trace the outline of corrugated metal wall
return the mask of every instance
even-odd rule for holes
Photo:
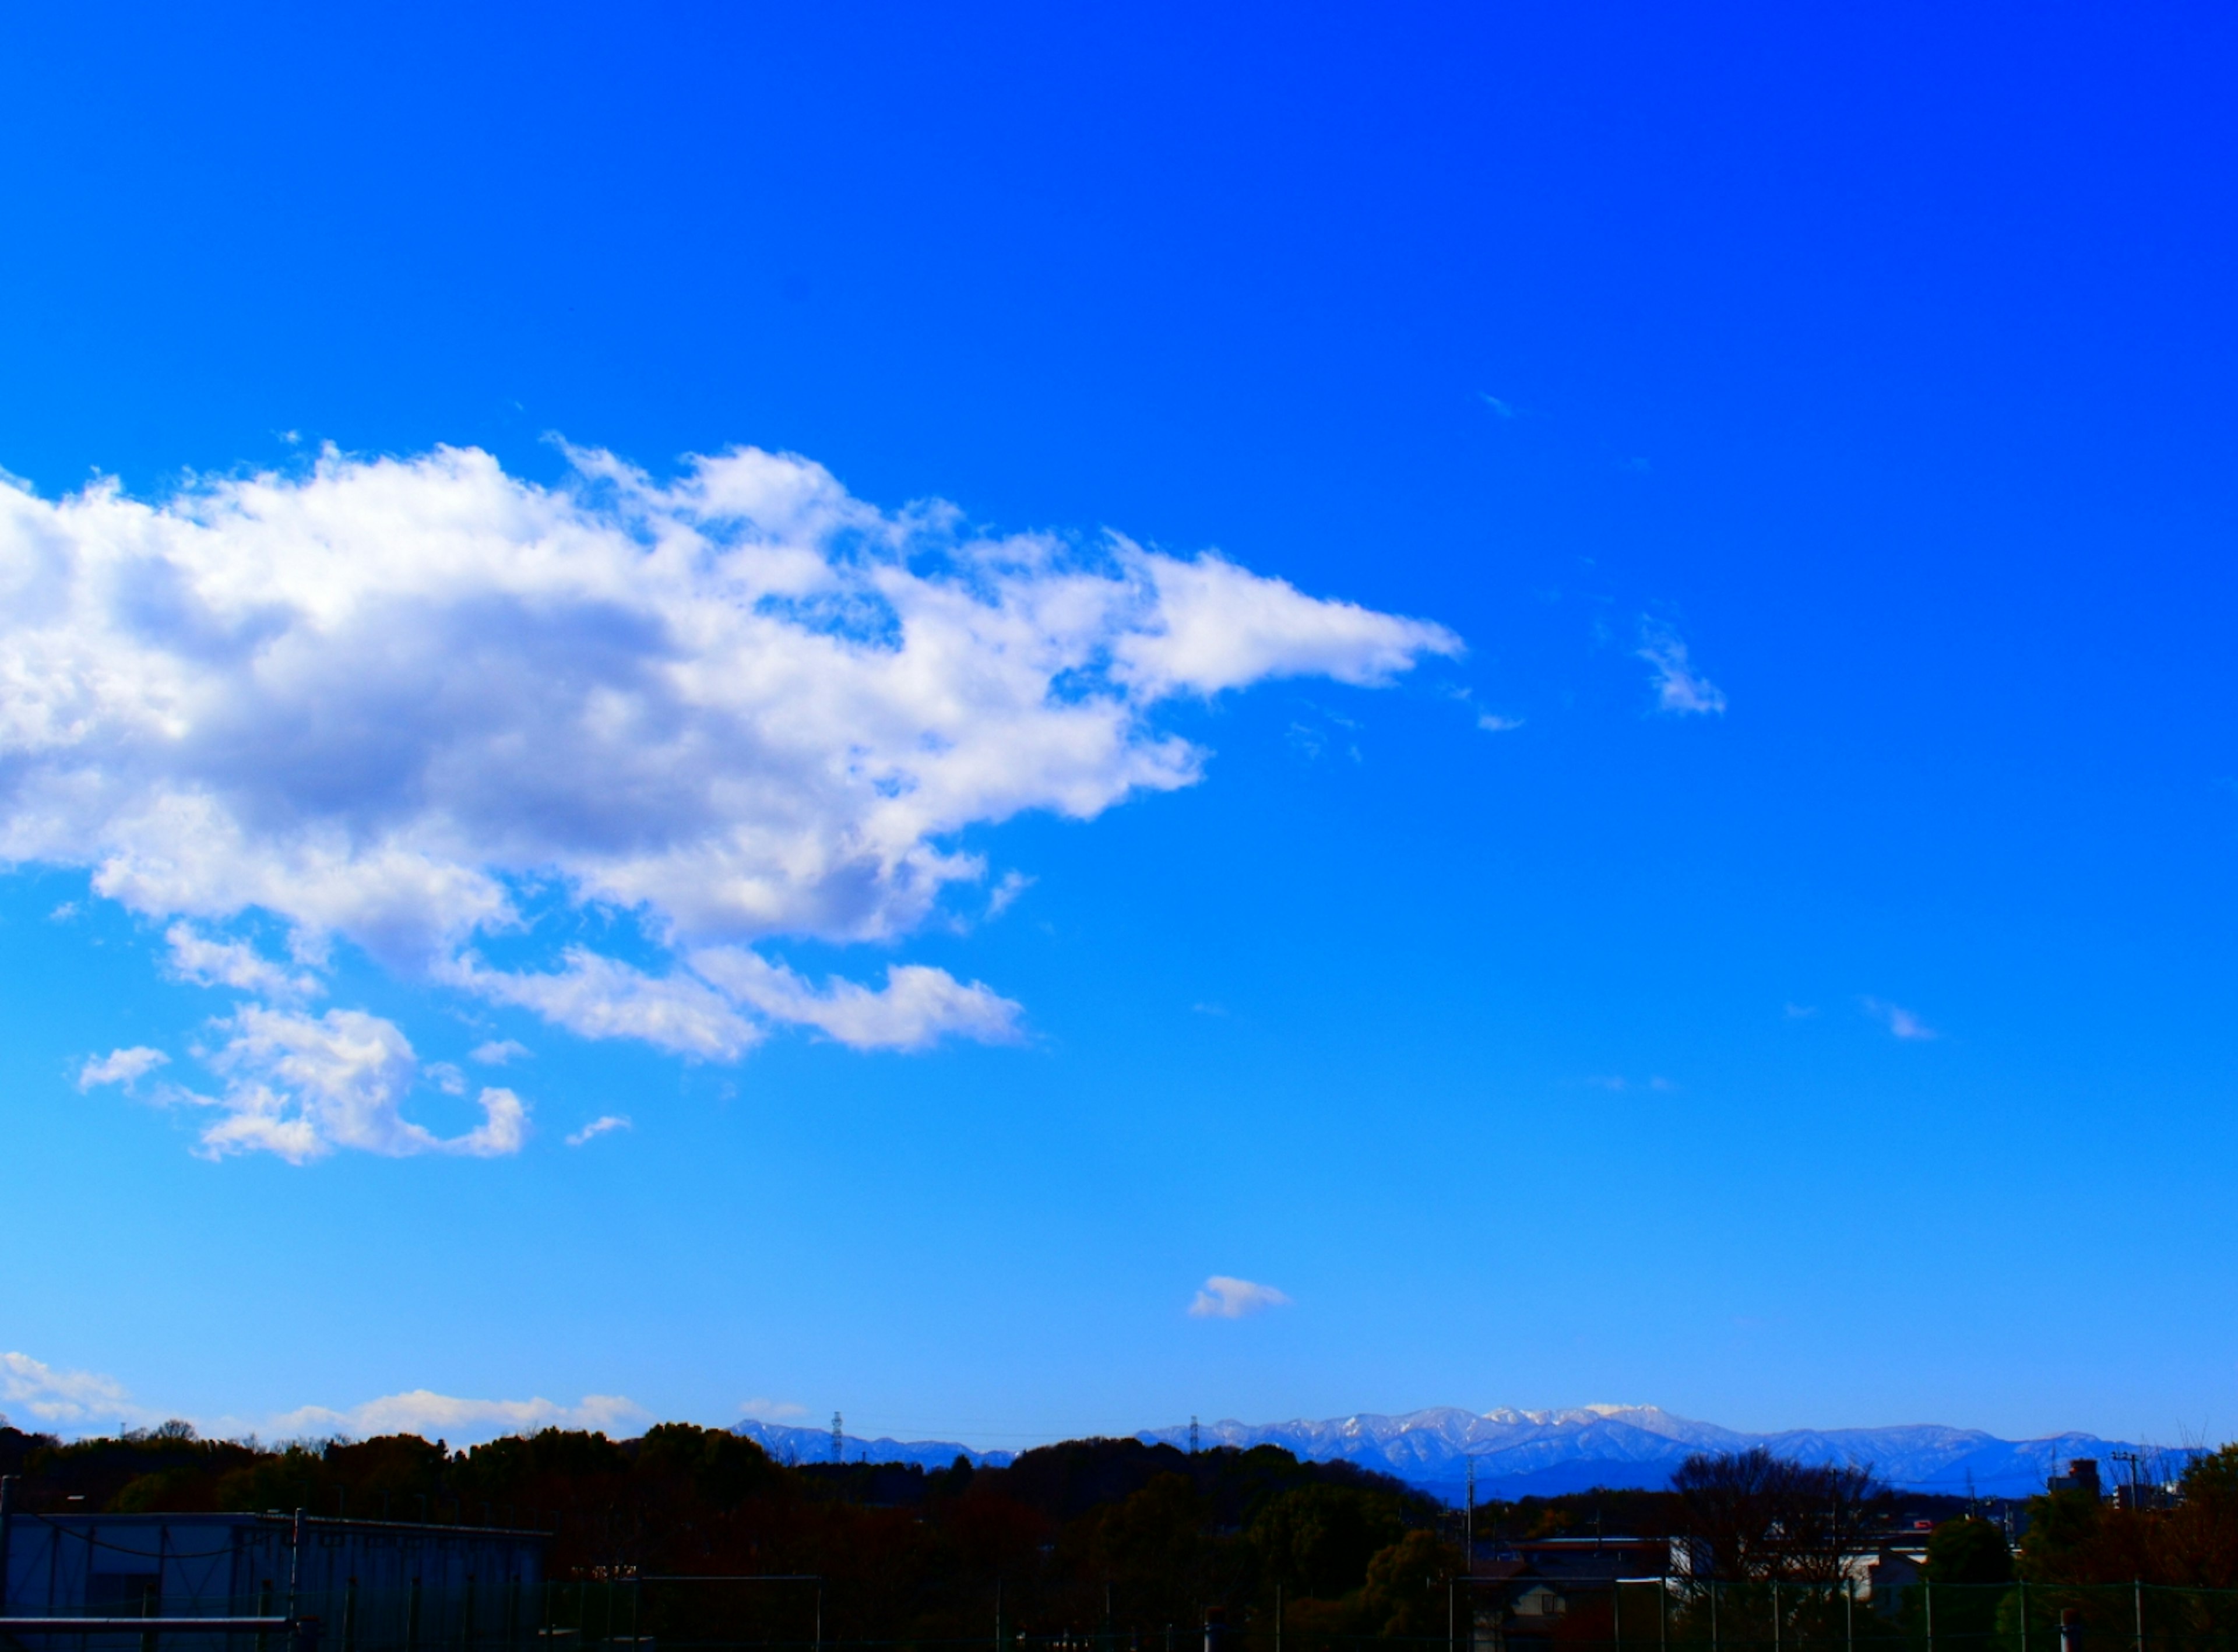
[[[7,1534],[7,1616],[215,1616],[288,1613],[322,1620],[322,1652],[493,1652],[532,1642],[537,1623],[545,1539],[541,1534],[490,1529],[313,1518],[305,1521],[303,1547],[296,1551],[293,1519],[276,1516],[182,1514],[70,1516],[16,1514]],[[254,1636],[228,1649],[221,1637],[163,1636],[163,1652],[253,1652]]]

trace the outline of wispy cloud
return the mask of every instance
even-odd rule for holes
[[[1215,1275],[1208,1278],[1189,1305],[1187,1312],[1195,1318],[1240,1318],[1291,1304],[1291,1298],[1276,1287],[1234,1277]]]
[[[147,1413],[132,1402],[126,1388],[111,1378],[90,1371],[59,1370],[20,1352],[0,1353],[0,1402],[48,1424],[130,1424],[144,1420]]]
[[[1901,1040],[1924,1041],[1936,1039],[1939,1034],[1913,1012],[1901,1006],[1875,998],[1868,997],[1861,1001],[1865,1012],[1885,1025],[1891,1035]]]
[[[268,1419],[262,1431],[281,1438],[341,1435],[361,1438],[405,1432],[463,1444],[549,1427],[606,1431],[640,1423],[651,1414],[625,1396],[588,1395],[572,1406],[538,1398],[519,1400],[459,1398],[420,1389],[382,1397],[344,1410],[308,1405]]]
[[[170,1057],[161,1050],[147,1047],[132,1047],[116,1049],[108,1055],[86,1061],[76,1081],[81,1092],[97,1086],[115,1084],[130,1090],[140,1078],[169,1062]]]
[[[781,1402],[762,1398],[744,1401],[739,1407],[741,1414],[758,1422],[783,1423],[807,1416],[806,1406],[789,1402]]]
[[[1653,619],[1643,619],[1636,657],[1649,663],[1654,671],[1651,681],[1656,692],[1658,710],[1677,715],[1723,714],[1728,707],[1725,693],[1692,667],[1686,644],[1671,627]]]
[[[1798,1004],[1791,1001],[1784,1005],[1784,1013],[1788,1019],[1805,1019],[1814,1017],[1818,1014],[1816,1007]]]
[[[545,1427],[614,1430],[640,1423],[650,1416],[646,1409],[623,1396],[587,1395],[572,1406],[538,1398],[519,1400],[457,1398],[423,1388],[392,1394],[341,1409],[309,1404],[264,1417],[226,1417],[196,1419],[207,1434],[229,1438],[252,1433],[273,1439],[341,1435],[361,1438],[403,1431],[466,1444]],[[69,1436],[149,1424],[165,1415],[136,1399],[123,1383],[92,1371],[60,1370],[19,1352],[0,1353],[0,1404]]]
[[[1525,726],[1526,719],[1520,717],[1510,717],[1485,711],[1477,717],[1477,728],[1486,732],[1500,733],[1512,731]]]
[[[631,1120],[626,1115],[602,1115],[563,1139],[569,1147],[579,1147],[599,1136],[612,1132],[629,1130],[632,1127]]]
[[[990,920],[999,916],[1035,883],[1036,878],[1014,869],[1005,873],[990,892],[986,909],[986,916]]]
[[[225,988],[267,998],[292,999],[312,995],[321,990],[318,980],[307,973],[294,973],[264,957],[248,943],[209,938],[183,922],[171,925],[166,932],[171,972],[181,979],[199,985]]]
[[[491,1066],[503,1066],[513,1061],[527,1057],[532,1054],[526,1046],[510,1039],[486,1042],[477,1046],[469,1054],[469,1059],[478,1064]]]

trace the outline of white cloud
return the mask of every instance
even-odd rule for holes
[[[489,1041],[480,1044],[469,1053],[469,1059],[479,1065],[502,1066],[513,1060],[528,1057],[531,1054],[526,1047],[514,1041],[506,1040]]]
[[[766,1398],[752,1398],[741,1403],[740,1411],[745,1417],[765,1422],[785,1422],[807,1415],[807,1407],[794,1403],[776,1401]]]
[[[1187,1309],[1193,1317],[1236,1318],[1253,1315],[1275,1307],[1288,1305],[1292,1298],[1275,1287],[1236,1278],[1218,1275],[1208,1277]]]
[[[1722,714],[1728,708],[1725,693],[1691,666],[1687,647],[1673,630],[1657,622],[1644,619],[1641,629],[1642,644],[1636,655],[1654,667],[1652,682],[1657,692],[1659,710],[1676,714]]]
[[[261,955],[252,946],[241,942],[209,939],[183,922],[172,924],[166,933],[172,971],[181,978],[197,985],[228,988],[263,997],[294,998],[312,995],[321,989],[316,978],[306,974],[295,975]]]
[[[1512,731],[1525,726],[1526,719],[1520,717],[1510,717],[1486,712],[1480,714],[1477,719],[1477,728],[1487,732],[1499,733]]]
[[[564,1138],[566,1145],[571,1147],[580,1147],[599,1136],[613,1131],[632,1129],[632,1121],[628,1117],[619,1115],[603,1115],[594,1120],[578,1131]]]
[[[49,917],[50,922],[65,922],[74,920],[80,913],[80,906],[76,901],[66,901],[60,903],[50,911]]]
[[[558,971],[512,973],[488,969],[471,955],[441,967],[442,978],[493,1001],[533,1009],[546,1020],[588,1039],[636,1039],[674,1052],[711,1059],[731,1060],[762,1039],[763,1031],[705,982],[684,973],[656,977],[619,961],[578,947],[568,948]]]
[[[228,1438],[252,1432],[271,1439],[340,1435],[361,1438],[407,1431],[463,1444],[546,1427],[612,1430],[639,1423],[650,1413],[628,1398],[590,1394],[571,1407],[539,1398],[520,1400],[460,1398],[421,1389],[383,1397],[343,1410],[311,1405],[260,1419],[226,1417],[200,1420],[205,1434]],[[116,1378],[94,1372],[60,1371],[20,1352],[0,1353],[0,1402],[68,1436],[151,1423],[162,1415],[137,1402]]]
[[[738,1001],[774,1021],[816,1028],[836,1041],[858,1049],[922,1050],[950,1034],[991,1043],[1016,1041],[1022,1007],[979,982],[961,983],[944,970],[923,965],[889,965],[886,987],[877,991],[840,979],[817,988],[791,969],[746,948],[710,948],[692,955],[692,968]]]
[[[1362,685],[1380,684],[1428,653],[1453,656],[1462,651],[1459,638],[1441,626],[1381,613],[1353,605],[1308,598],[1284,581],[1261,577],[1212,554],[1185,561],[1120,542],[1122,565],[1147,585],[1140,622],[1119,630],[1110,643],[1118,676],[1152,698],[1182,691],[1205,695],[1274,677],[1318,675]]]
[[[986,909],[986,916],[990,920],[998,916],[1009,909],[1036,880],[1032,876],[1014,869],[1005,873],[990,893]]]
[[[200,1133],[206,1156],[266,1150],[299,1165],[341,1147],[397,1156],[438,1153],[491,1158],[518,1152],[526,1136],[526,1107],[512,1090],[484,1087],[479,1097],[484,1122],[460,1135],[444,1139],[402,1116],[401,1107],[421,1074],[409,1041],[394,1023],[361,1010],[334,1009],[321,1016],[248,1004],[215,1024],[228,1038],[205,1061],[225,1081],[222,1094],[213,1098],[176,1087],[168,1095],[174,1102],[210,1108],[220,1115]]]
[[[1155,724],[1162,704],[1292,675],[1374,684],[1460,644],[1441,626],[1307,595],[1212,555],[1180,558],[1117,539],[1086,546],[1042,535],[975,539],[945,506],[881,512],[808,460],[743,449],[696,460],[665,485],[602,453],[575,452],[571,480],[551,489],[510,477],[485,453],[446,448],[412,459],[350,460],[329,451],[303,474],[219,480],[152,506],[103,484],[51,504],[0,479],[0,861],[89,868],[96,892],[166,923],[179,973],[274,1000],[308,996],[313,979],[195,928],[262,911],[288,924],[298,961],[346,939],[391,968],[528,1008],[585,1036],[633,1038],[708,1059],[732,1059],[785,1021],[866,1047],[920,1048],[942,1034],[1014,1038],[1019,1007],[985,987],[902,963],[878,991],[843,981],[814,988],[743,949],[779,935],[841,942],[895,940],[927,922],[949,887],[986,876],[960,835],[1030,809],[1089,819],[1136,793],[1193,784],[1205,754]],[[403,1069],[377,1039],[270,1106],[251,1102],[257,1058],[239,1051],[218,1149],[260,1144],[300,1159],[334,1145],[430,1151],[394,1110]],[[649,970],[586,949],[494,969],[475,955],[484,937],[522,928],[554,904],[627,914],[654,952],[713,962]]]
[[[636,1423],[649,1415],[643,1407],[624,1397],[590,1395],[572,1407],[539,1398],[522,1400],[461,1398],[420,1389],[380,1398],[343,1411],[308,1405],[269,1419],[262,1431],[280,1438],[340,1434],[359,1438],[405,1432],[463,1444],[549,1427],[608,1431]]]
[[[1906,1041],[1929,1041],[1938,1037],[1937,1033],[1927,1025],[1914,1013],[1900,1006],[1868,996],[1863,1002],[1866,1013],[1886,1025],[1892,1036]]]
[[[146,1047],[134,1047],[115,1049],[108,1056],[87,1060],[77,1078],[77,1087],[82,1092],[98,1085],[119,1084],[129,1090],[140,1078],[156,1068],[168,1064],[170,1058],[162,1050]]]
[[[59,1371],[18,1351],[0,1353],[0,1402],[21,1410],[43,1423],[60,1425],[142,1421],[146,1414],[131,1402],[127,1390],[112,1378],[91,1372]]]

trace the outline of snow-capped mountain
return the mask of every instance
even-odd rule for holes
[[[1864,1429],[1747,1433],[1675,1416],[1655,1406],[1598,1405],[1553,1411],[1430,1409],[1396,1416],[1362,1414],[1338,1419],[1250,1425],[1226,1420],[1200,1428],[1205,1444],[1276,1444],[1304,1458],[1347,1460],[1447,1496],[1459,1491],[1466,1481],[1467,1457],[1475,1457],[1480,1497],[1506,1497],[1607,1487],[1661,1487],[1685,1457],[1696,1451],[1732,1451],[1761,1444],[1778,1455],[1810,1463],[1841,1462],[1869,1466],[1878,1477],[1903,1489],[1997,1496],[2031,1495],[2073,1457],[2098,1457],[2109,1482],[2113,1477],[2112,1451],[2148,1449],[2077,1432],[2012,1443],[1977,1431],[1924,1424]],[[1146,1431],[1137,1437],[1186,1446],[1189,1429],[1182,1425]]]
[[[1480,1497],[1508,1497],[1605,1487],[1660,1488],[1686,1456],[1697,1451],[1732,1451],[1758,1445],[1798,1461],[1855,1463],[1902,1489],[2009,1497],[2032,1495],[2073,1457],[2096,1457],[2109,1482],[2115,1478],[2113,1452],[2133,1451],[2168,1460],[2165,1472],[2174,1473],[2182,1455],[2076,1432],[2015,1443],[1981,1431],[1930,1424],[1751,1434],[1675,1416],[1655,1406],[1596,1405],[1554,1411],[1430,1409],[1394,1416],[1360,1414],[1336,1419],[1252,1424],[1226,1419],[1199,1428],[1203,1446],[1275,1444],[1306,1460],[1347,1460],[1453,1500],[1463,1492],[1468,1457],[1475,1457]],[[1016,1455],[1007,1450],[979,1451],[954,1442],[906,1442],[844,1436],[845,1460],[945,1467],[960,1456],[977,1465],[1001,1466]],[[786,1462],[815,1463],[832,1460],[831,1436],[824,1431],[749,1421],[735,1430]],[[1187,1448],[1190,1428],[1182,1425],[1143,1431],[1136,1438]]]

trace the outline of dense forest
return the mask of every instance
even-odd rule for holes
[[[632,1440],[553,1430],[454,1450],[414,1436],[281,1445],[204,1439],[177,1424],[70,1443],[0,1426],[0,1472],[16,1476],[16,1507],[26,1512],[285,1511],[550,1531],[550,1576],[570,1586],[586,1629],[596,1602],[629,1591],[630,1628],[680,1639],[804,1639],[809,1612],[824,1638],[928,1640],[983,1635],[997,1620],[1036,1635],[1120,1629],[1142,1645],[1223,1613],[1241,1629],[1264,1625],[1279,1589],[1284,1624],[1300,1635],[1443,1636],[1449,1622],[1447,1583],[1461,1568],[1460,1516],[1397,1482],[1341,1464],[1303,1463],[1275,1447],[1189,1453],[1129,1439],[1079,1440],[1028,1451],[1005,1468],[783,1464],[729,1431],[665,1424]],[[1806,1467],[1756,1452],[1690,1460],[1667,1491],[1602,1491],[1478,1506],[1473,1523],[1480,1559],[1507,1540],[1565,1536],[1691,1536],[1704,1571],[1733,1586],[1838,1583],[1842,1556],[1928,1523],[1926,1580],[1979,1589],[2023,1578],[2056,1587],[2118,1583],[2238,1589],[2238,1446],[2194,1461],[2174,1507],[2133,1512],[2069,1490],[2031,1499],[2017,1555],[1999,1523],[1969,1514],[1960,1499],[1897,1497],[1858,1469]],[[1944,1602],[1947,1638],[1972,1610],[1989,1635],[2003,1597],[1989,1591],[1969,1609],[1962,1589]],[[818,1580],[817,1590],[677,1581],[743,1575]]]

